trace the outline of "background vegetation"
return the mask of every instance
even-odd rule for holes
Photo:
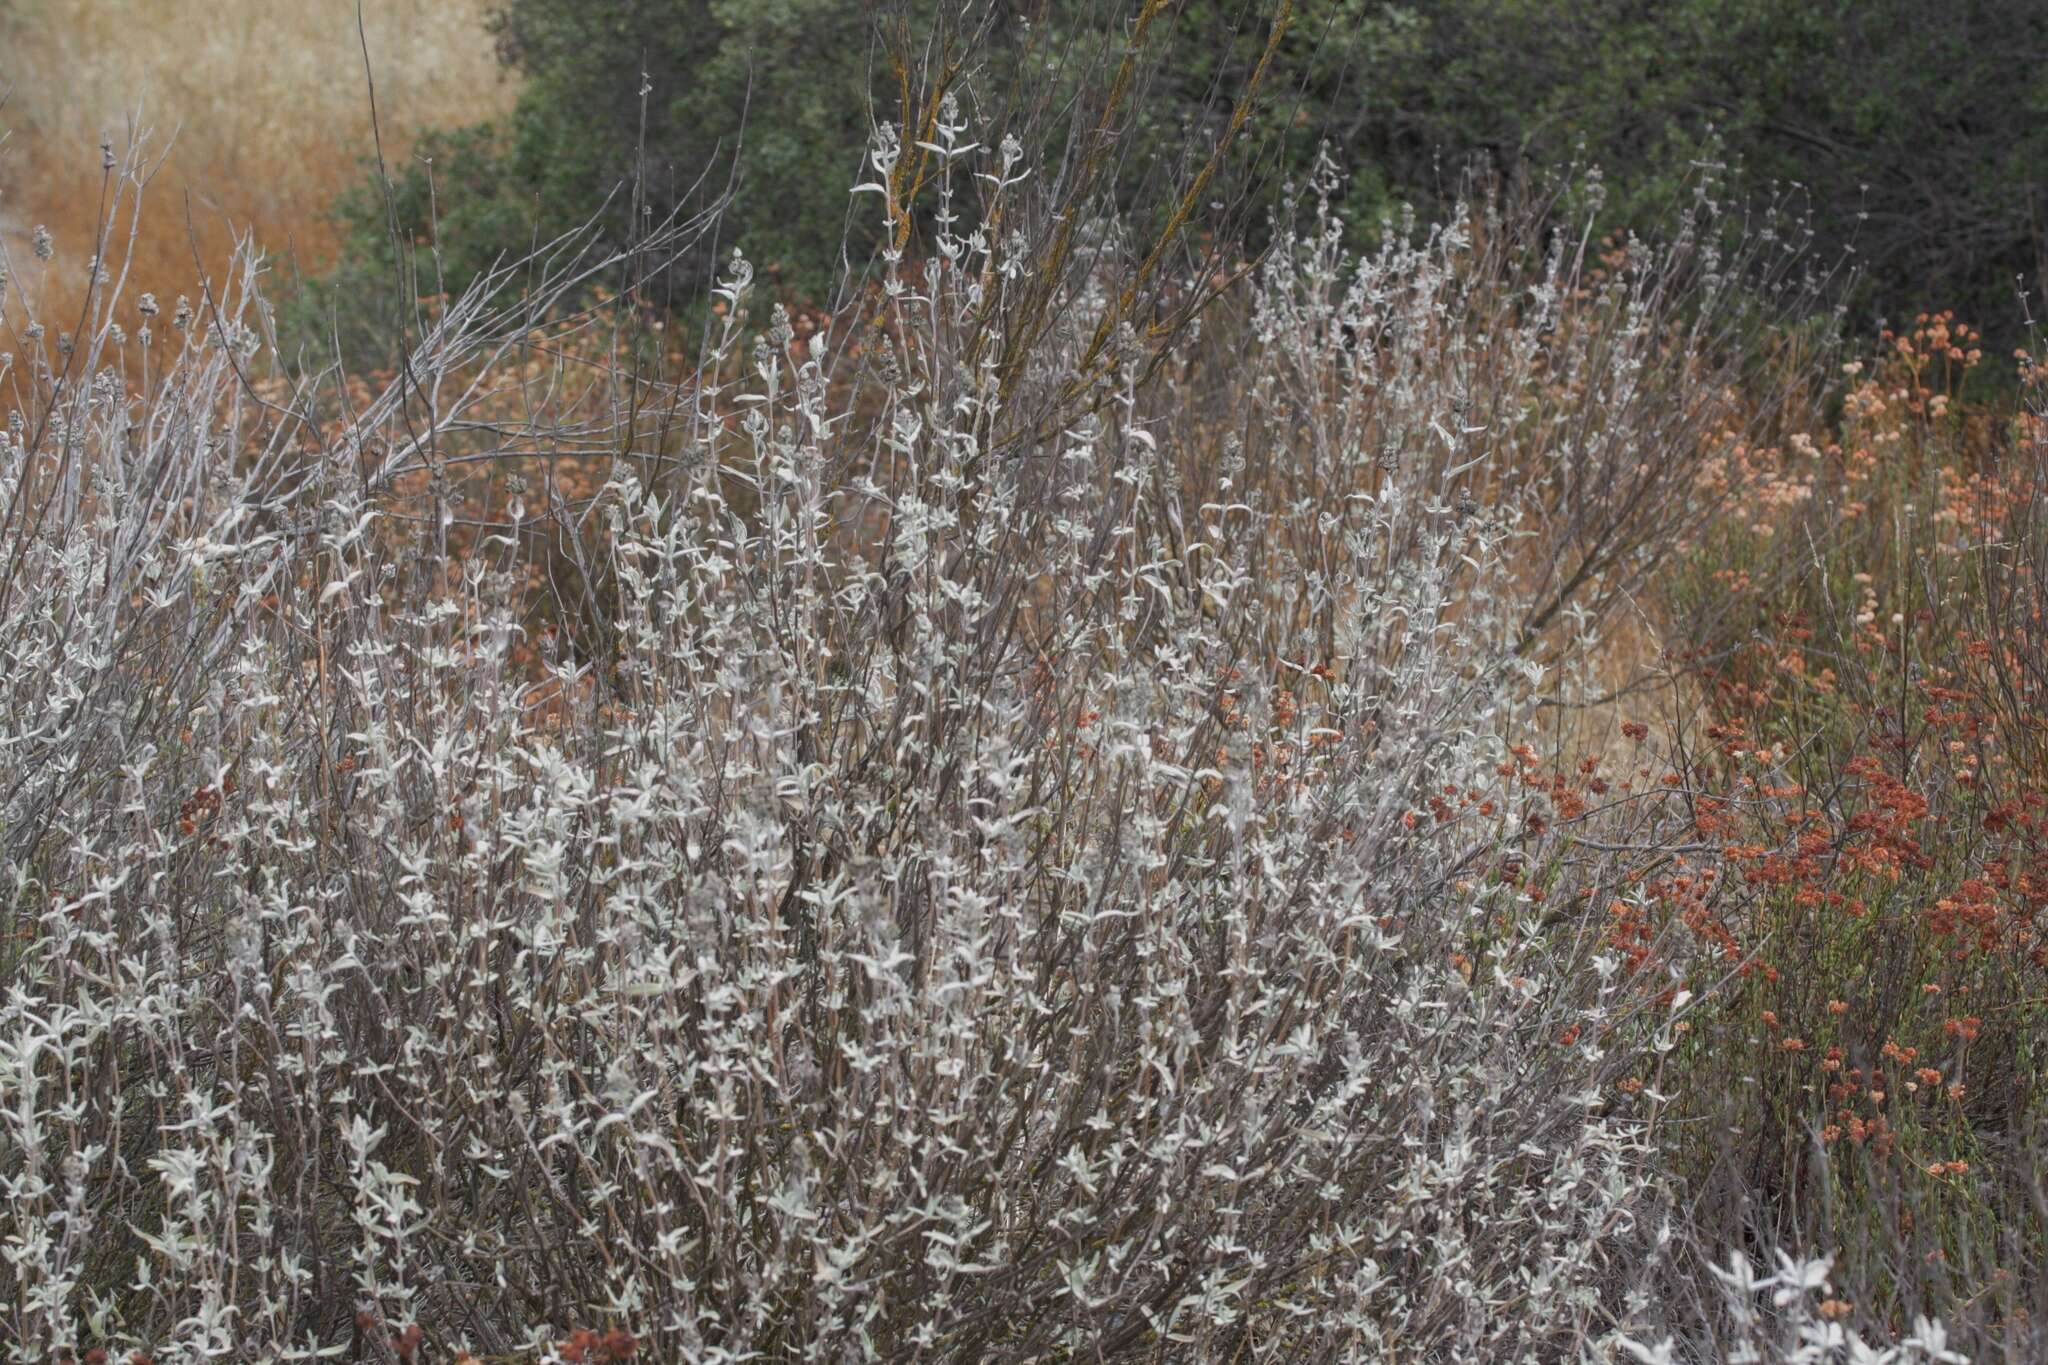
[[[1269,92],[1231,150],[1233,167],[1268,208],[1286,179],[1301,179],[1324,144],[1351,173],[1343,209],[1367,236],[1403,202],[1440,215],[1474,155],[1511,179],[1594,165],[1604,176],[1607,227],[1649,227],[1666,214],[1704,160],[1733,168],[1730,192],[1763,198],[1790,191],[1828,261],[1848,252],[1863,276],[1856,298],[1861,319],[1953,306],[1981,319],[2002,346],[2019,340],[2016,282],[2040,266],[2048,163],[2048,13],[2024,0],[1966,0],[1937,21],[1910,0],[1783,5],[1756,0],[1456,0],[1413,6],[1370,0],[1301,0],[1263,78]],[[499,57],[525,80],[509,116],[435,140],[450,160],[438,241],[457,285],[491,256],[568,227],[613,188],[635,179],[660,212],[722,183],[743,135],[749,151],[728,221],[789,290],[814,296],[835,281],[850,220],[841,186],[860,157],[870,116],[893,117],[904,46],[857,7],[823,0],[637,0],[594,7],[567,0],[511,0],[492,19]],[[1147,33],[1158,63],[1133,115],[1135,154],[1119,163],[1120,201],[1127,210],[1152,202],[1161,159],[1219,136],[1267,46],[1269,6],[1188,0]],[[1026,74],[1063,91],[1039,131],[1050,147],[1073,135],[1062,101],[1108,74],[1101,55],[1117,50],[1133,13],[1095,0],[991,5],[977,55],[1005,90]],[[363,189],[338,208],[352,257],[379,261],[391,251],[382,191]],[[413,165],[401,175],[399,220],[415,239],[429,234],[424,169]],[[607,220],[621,232],[634,208],[621,198]]]
[[[88,203],[93,150],[140,102],[156,127],[184,126],[168,169],[198,193],[192,225],[211,260],[222,256],[229,222],[249,227],[323,287],[296,305],[309,336],[339,323],[357,349],[388,328],[400,272],[392,237],[439,246],[424,289],[461,288],[491,261],[599,216],[616,241],[631,239],[635,214],[704,208],[730,191],[726,230],[756,244],[765,277],[793,296],[821,300],[873,241],[841,188],[862,156],[871,119],[900,117],[901,81],[940,10],[809,1],[627,0],[592,6],[569,0],[377,0],[363,9],[387,140],[384,172],[364,180],[369,115],[351,4],[250,5],[208,17],[181,5],[13,0],[0,6],[11,143],[0,155],[0,186],[77,187],[64,202]],[[1953,307],[1987,327],[1997,376],[2023,333],[2015,289],[2041,265],[2048,151],[2048,16],[2024,0],[1966,0],[1936,22],[1909,0],[1780,5],[1751,0],[1454,0],[1418,6],[1375,0],[1301,0],[1263,78],[1268,94],[1238,133],[1230,167],[1265,210],[1326,144],[1348,171],[1345,217],[1366,238],[1404,202],[1440,214],[1475,155],[1511,179],[1597,165],[1609,227],[1655,224],[1701,160],[1731,167],[1730,192],[1766,199],[1790,189],[1827,262],[1846,253],[1863,275],[1853,300],[1863,321]],[[1146,30],[1153,55],[1116,175],[1126,211],[1161,200],[1152,188],[1223,128],[1267,45],[1268,7],[1184,0]],[[1103,81],[1137,10],[1099,0],[1006,0],[979,13],[972,43],[989,99],[1033,85],[1038,146],[1065,146],[1078,92]],[[166,265],[191,253],[181,214],[169,213],[145,232],[145,256]],[[0,206],[0,231],[28,232]]]
[[[155,129],[154,147],[164,159],[154,190],[164,201],[138,228],[137,259],[155,279],[189,277],[195,251],[209,269],[223,269],[237,233],[254,233],[287,267],[315,275],[332,267],[340,242],[329,208],[337,192],[359,179],[372,142],[354,0],[259,1],[0,0],[0,237],[25,258],[33,226],[43,222],[69,249],[89,254],[102,209],[102,141],[125,147],[135,126]],[[503,75],[481,30],[490,10],[486,0],[365,0],[361,33],[375,65],[378,111],[395,160],[419,130],[467,123],[497,113],[517,86]],[[77,303],[82,276],[61,274],[39,283],[69,303]]]

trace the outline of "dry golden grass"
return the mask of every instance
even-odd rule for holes
[[[82,285],[100,202],[102,138],[124,149],[134,127],[152,132],[148,145],[169,153],[149,192],[156,202],[136,246],[135,275],[146,287],[174,289],[192,278],[194,241],[210,270],[222,259],[233,230],[251,230],[268,251],[313,270],[330,261],[335,243],[322,215],[335,192],[356,179],[374,144],[355,0],[19,0],[0,8],[0,131],[0,226],[17,266],[29,262],[25,235],[35,223],[49,224],[61,253],[41,301],[62,307],[74,279]],[[387,156],[399,156],[420,129],[486,118],[507,105],[515,88],[497,65],[484,21],[492,0],[363,0],[362,15]]]

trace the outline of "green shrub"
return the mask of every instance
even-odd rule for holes
[[[2048,44],[2048,11],[2016,0],[1969,0],[1935,24],[1910,0],[1787,6],[1764,0],[1450,0],[1422,7],[1371,0],[1297,0],[1265,81],[1270,95],[1227,153],[1273,197],[1282,179],[1304,179],[1321,144],[1354,172],[1341,208],[1368,233],[1403,200],[1438,209],[1457,194],[1461,164],[1477,155],[1514,177],[1575,160],[1603,168],[1610,227],[1659,223],[1703,159],[1729,162],[1749,193],[1794,192],[1808,207],[1821,246],[1862,266],[1865,315],[1951,304],[1986,322],[2001,352],[2019,330],[2013,277],[2037,264],[2048,82],[2025,56]],[[1075,93],[1104,82],[1136,19],[1134,8],[1064,0],[962,13],[921,0],[912,16],[825,0],[631,0],[598,6],[575,0],[508,0],[494,26],[501,56],[527,83],[505,126],[435,142],[444,266],[460,281],[481,260],[568,226],[609,194],[606,227],[627,235],[636,202],[658,213],[713,201],[745,141],[726,226],[789,292],[815,294],[837,277],[842,244],[861,260],[868,238],[847,239],[846,179],[862,155],[870,120],[898,113],[892,53],[913,64],[933,49],[892,37],[978,23],[980,88],[1011,92],[983,111],[1029,124],[1056,174],[1059,148],[1073,146]],[[1261,60],[1276,7],[1195,1],[1159,14],[1145,39],[1158,65],[1131,103],[1116,175],[1123,205],[1162,208],[1147,186],[1209,153]],[[351,243],[339,279],[390,254],[382,194],[363,192],[339,206]],[[396,177],[401,233],[426,235],[427,167],[414,162]]]

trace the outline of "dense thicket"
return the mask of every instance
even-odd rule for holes
[[[2048,765],[2040,734],[2042,427],[2016,423],[2005,478],[1967,477],[1940,378],[1970,334],[1922,329],[1823,427],[1812,400],[1826,367],[1776,242],[1727,256],[1708,195],[1654,247],[1579,251],[1566,218],[1482,197],[1418,240],[1349,253],[1322,173],[1257,272],[1179,328],[1133,325],[1147,254],[1093,250],[1115,234],[1015,144],[973,148],[960,106],[941,100],[921,221],[889,190],[856,202],[910,232],[856,312],[792,318],[728,255],[703,350],[664,376],[629,354],[636,263],[564,250],[489,277],[442,309],[389,378],[292,373],[270,341],[257,261],[165,309],[114,268],[85,333],[25,327],[0,460],[0,1358],[428,1362],[1017,1362],[1774,1361],[1874,1365],[2041,1358],[2041,973],[2048,968]],[[1634,678],[1615,644],[1649,603],[1705,662]],[[867,173],[888,187],[913,154],[878,136]],[[1939,703],[1909,736],[1873,701]],[[1772,638],[1747,623],[1788,599],[1803,613]],[[147,172],[133,155],[115,177],[125,214]]]
[[[2005,341],[2020,330],[2016,280],[2037,265],[2048,149],[2048,9],[2022,0],[1972,0],[1934,12],[1913,0],[1786,5],[1766,0],[1457,0],[1414,6],[1374,0],[1188,0],[1158,7],[1104,0],[1019,0],[951,14],[948,5],[856,6],[836,0],[631,0],[594,7],[577,0],[508,0],[494,24],[501,57],[527,81],[515,112],[500,124],[438,133],[386,191],[369,185],[339,206],[352,238],[340,298],[392,278],[391,230],[424,241],[438,213],[443,269],[458,288],[492,258],[571,225],[614,190],[604,221],[622,239],[637,212],[705,204],[731,188],[727,227],[794,293],[815,296],[837,278],[842,247],[863,260],[873,240],[850,214],[845,186],[863,153],[871,120],[903,119],[903,72],[945,47],[975,73],[990,122],[1021,122],[1068,166],[1129,34],[1144,24],[1143,88],[1118,114],[1132,132],[1116,175],[1126,210],[1158,209],[1157,177],[1207,155],[1258,71],[1276,16],[1289,25],[1215,184],[1266,203],[1327,144],[1352,177],[1342,208],[1365,231],[1404,200],[1435,217],[1455,198],[1463,164],[1479,156],[1510,176],[1542,175],[1567,162],[1600,167],[1612,226],[1650,227],[1703,160],[1728,164],[1758,199],[1786,190],[1808,211],[1825,254],[1848,252],[1863,269],[1859,307],[1899,319],[1921,308],[1957,307]]]

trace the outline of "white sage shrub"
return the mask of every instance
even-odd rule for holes
[[[1829,1277],[1833,1257],[1804,1260],[1781,1250],[1776,1253],[1776,1271],[1763,1276],[1740,1250],[1730,1252],[1725,1266],[1710,1266],[1714,1317],[1707,1331],[1698,1334],[1700,1345],[1682,1345],[1672,1336],[1653,1344],[1624,1337],[1622,1358],[1650,1365],[1676,1365],[1693,1361],[1748,1365],[1782,1361],[1787,1365],[1853,1365],[1967,1365],[1970,1357],[1950,1348],[1949,1335],[1941,1323],[1920,1315],[1895,1344],[1873,1345],[1850,1319],[1857,1316],[1854,1304],[1837,1296]]]
[[[583,1330],[664,1360],[1555,1360],[1638,1351],[1668,1198],[1654,1160],[1655,1097],[1625,1086],[1669,1023],[1602,937],[1624,859],[1679,829],[1654,795],[1560,820],[1529,738],[1533,704],[1568,689],[1603,617],[1703,512],[1687,474],[1752,420],[1714,371],[1724,301],[1703,228],[1664,255],[1637,247],[1604,283],[1496,205],[1354,258],[1322,197],[1200,326],[1152,330],[1113,250],[1062,254],[1020,145],[986,139],[949,100],[930,140],[930,234],[893,237],[861,309],[804,332],[733,256],[704,355],[680,383],[567,357],[588,332],[572,291],[619,264],[574,257],[523,297],[501,271],[433,319],[388,387],[268,380],[252,269],[140,371],[108,331],[39,388],[0,460],[6,895],[0,956],[0,1308],[12,1360],[95,1346],[165,1362],[541,1352]],[[551,479],[503,518],[463,500],[466,466],[616,454],[595,496],[571,502]],[[539,639],[531,582],[565,564],[579,634]],[[864,186],[897,223],[905,138],[885,129]]]

